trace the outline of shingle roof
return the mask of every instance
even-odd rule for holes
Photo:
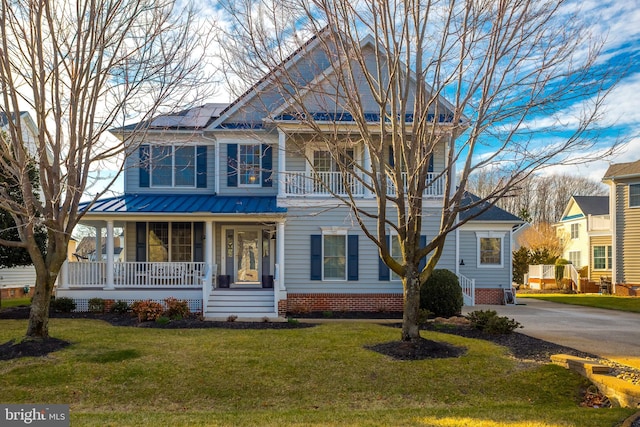
[[[99,213],[137,214],[146,213],[178,213],[182,214],[193,213],[226,214],[264,214],[285,213],[287,209],[278,207],[275,196],[265,197],[200,195],[151,194],[126,194],[122,196],[99,200],[87,212],[92,214]],[[81,210],[85,209],[88,203],[82,203],[79,208]]]
[[[627,177],[636,175],[640,175],[640,160],[634,162],[622,163],[614,164],[610,165],[603,178],[603,179],[614,179],[618,177]]]
[[[9,122],[8,117],[9,117],[6,113],[2,112],[0,112],[0,127],[2,127],[6,126]],[[11,116],[11,120],[14,120],[16,116],[15,113],[11,113],[10,118]],[[22,111],[18,114],[21,116],[27,113],[26,111]]]
[[[584,214],[585,215],[605,215],[609,214],[609,196],[573,196],[573,198]]]
[[[481,210],[486,209],[489,204],[488,202],[483,202],[477,206],[460,213],[460,219],[465,220],[471,217],[470,221],[484,221],[507,222],[520,223],[524,222],[522,219],[494,205],[478,215]],[[479,201],[479,197],[469,192],[465,192],[465,195],[461,201],[461,206]]]

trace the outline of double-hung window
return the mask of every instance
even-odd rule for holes
[[[478,268],[499,268],[503,267],[503,253],[504,233],[486,232],[476,232],[476,236],[478,241]]]
[[[629,207],[640,207],[640,183],[636,183],[638,184],[629,184]]]
[[[599,246],[593,246],[593,268],[597,270],[610,270],[612,267],[612,246],[606,246],[603,245]]]
[[[571,239],[578,239],[579,237],[579,224],[577,223],[575,223],[570,226]]]
[[[152,187],[196,187],[196,146],[164,146],[158,145],[156,146],[151,146],[150,171],[150,182]]]
[[[262,156],[260,144],[238,144],[238,166],[239,184],[243,186],[261,186],[261,172],[262,168],[261,161]]]
[[[398,235],[390,235],[390,251],[391,257],[395,259],[396,261],[400,262],[402,261],[402,257],[400,241]],[[401,280],[400,276],[392,270],[390,272],[390,279],[396,281]]]
[[[188,262],[192,261],[192,223],[180,222],[169,223],[165,222],[149,222],[148,227],[148,262],[165,262],[169,261],[178,262]]]
[[[346,280],[346,249],[346,234],[339,233],[341,234],[323,234],[323,280]]]
[[[314,193],[324,193],[326,192],[339,194],[354,193],[360,192],[357,184],[357,180],[353,175],[355,158],[354,157],[355,153],[353,148],[348,148],[344,150],[344,154],[339,154],[337,158],[331,152],[317,150],[313,152],[313,171],[315,176],[314,185]],[[349,172],[341,173],[346,168]]]

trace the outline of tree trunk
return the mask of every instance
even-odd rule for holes
[[[407,276],[404,280],[404,301],[402,331],[402,341],[413,341],[420,338],[419,326],[420,296],[420,285],[419,272],[415,269],[409,269]]]
[[[37,275],[33,298],[32,300],[28,326],[26,334],[26,337],[32,339],[45,339],[49,337],[49,313],[51,297],[53,288],[57,274],[52,274],[49,272],[44,277]]]

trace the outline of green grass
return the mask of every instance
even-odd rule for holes
[[[283,330],[234,330],[218,329],[180,330],[115,327],[96,320],[51,319],[51,335],[73,342],[70,347],[43,358],[26,358],[0,362],[0,403],[70,403],[72,426],[252,426],[368,426],[391,425],[452,427],[463,426],[547,427],[564,426],[612,426],[634,411],[620,408],[603,410],[578,407],[579,391],[586,383],[582,377],[554,365],[525,364],[508,357],[505,349],[488,342],[434,332],[422,332],[425,337],[467,347],[467,354],[457,359],[396,361],[369,350],[362,346],[399,339],[399,330],[370,323],[338,322],[305,329]],[[0,343],[23,335],[27,321],[0,320]]]
[[[592,307],[630,312],[640,313],[640,298],[636,297],[626,297],[607,295],[564,294],[517,294],[518,298],[524,297],[529,298],[534,298],[554,302]]]
[[[4,308],[15,307],[25,305],[27,306],[30,305],[31,301],[30,297],[27,297],[23,298],[13,298],[9,299],[5,298],[2,298],[0,306],[0,308]]]

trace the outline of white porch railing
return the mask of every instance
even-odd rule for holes
[[[475,279],[470,279],[458,273],[459,282],[462,289],[464,304],[467,306],[475,306]]]
[[[363,183],[356,177],[352,175],[339,172],[283,172],[284,177],[285,193],[288,196],[329,196],[333,194],[344,195],[350,193],[354,196],[361,197],[365,195],[365,189]],[[427,179],[427,186],[424,193],[424,197],[441,197],[444,193],[444,187],[445,181],[443,176],[436,178],[434,173],[429,173]],[[387,178],[387,193],[390,195],[396,194],[396,189],[391,180]],[[403,172],[402,176],[403,184],[406,188],[408,174]]]
[[[580,282],[580,276],[574,265],[570,264],[568,264],[564,266],[564,272],[563,277],[566,278],[570,278],[573,282],[573,283],[576,288],[579,286]]]
[[[555,265],[529,265],[529,279],[555,279]]]
[[[114,288],[148,287],[152,288],[165,287],[201,287],[206,263],[198,262],[119,262],[113,264]],[[92,288],[103,288],[108,286],[107,279],[107,262],[69,262],[66,271],[65,283],[61,283],[61,288]]]

